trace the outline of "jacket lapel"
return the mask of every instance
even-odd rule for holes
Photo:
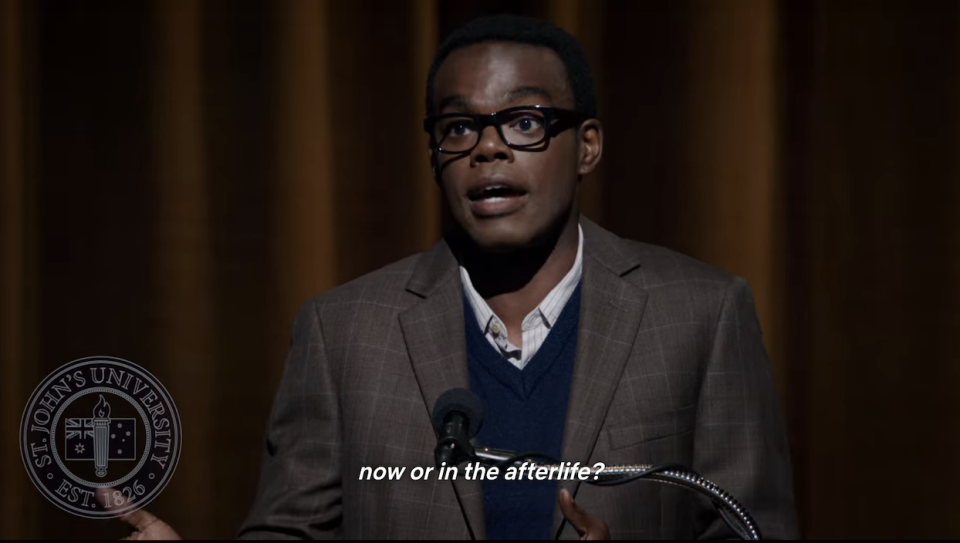
[[[639,262],[620,251],[620,240],[586,219],[581,219],[584,235],[584,250],[581,307],[577,348],[571,392],[564,434],[561,460],[588,463],[636,337],[647,300],[646,291],[633,285],[622,277],[639,267]],[[574,497],[580,485],[579,480],[561,483]],[[564,517],[557,505],[554,518],[555,533]]]
[[[408,290],[424,299],[401,313],[399,319],[408,354],[429,416],[439,395],[452,388],[469,388],[469,376],[466,355],[462,294],[457,263],[445,242],[441,241],[421,257],[407,285]],[[474,539],[485,539],[485,532],[482,487],[478,480],[468,481],[459,476],[453,483],[455,491],[469,529]]]

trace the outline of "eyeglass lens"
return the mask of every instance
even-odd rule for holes
[[[522,110],[505,114],[497,118],[501,133],[507,144],[515,146],[526,146],[538,144],[544,140],[546,135],[546,122],[543,114],[535,110]],[[470,150],[477,144],[482,130],[474,118],[467,116],[461,117],[446,117],[438,121],[434,128],[434,137],[443,151],[452,152],[464,152]]]

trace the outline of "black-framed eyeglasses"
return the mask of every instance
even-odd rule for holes
[[[465,154],[471,152],[479,143],[482,132],[488,126],[494,126],[503,142],[511,148],[519,150],[541,150],[546,148],[550,138],[589,119],[585,114],[574,111],[545,106],[519,106],[488,114],[450,113],[427,117],[424,121],[424,130],[430,135],[432,147],[441,153],[452,154]]]

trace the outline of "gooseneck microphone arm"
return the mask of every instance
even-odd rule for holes
[[[600,470],[585,466],[590,471],[586,479],[577,479],[584,483],[599,486],[614,486],[642,479],[673,485],[693,490],[707,497],[715,507],[719,515],[730,528],[743,540],[762,541],[761,532],[749,513],[735,498],[720,487],[691,470],[679,465],[669,465],[655,466],[638,464],[634,465],[606,466]],[[509,451],[484,447],[475,449],[473,461],[479,462],[485,465],[502,469],[527,463],[534,467],[561,468],[565,465],[561,462],[537,453],[515,454]]]
[[[538,453],[516,454],[512,452],[488,447],[474,448],[469,441],[478,434],[483,418],[483,406],[473,393],[464,389],[451,389],[439,397],[433,411],[433,423],[438,435],[435,457],[437,467],[457,465],[466,461],[473,461],[502,469],[527,463],[537,467],[564,469],[564,463]],[[641,479],[647,479],[693,490],[705,496],[710,500],[725,523],[743,540],[762,540],[761,533],[748,511],[731,495],[715,484],[691,470],[679,465],[622,465],[618,466],[605,466],[601,471],[585,465],[590,471],[584,483],[599,486],[614,486]]]

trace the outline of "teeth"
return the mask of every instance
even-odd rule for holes
[[[494,186],[485,187],[470,195],[470,199],[475,200],[493,200],[500,201],[509,198],[520,196],[523,192],[510,186],[502,185],[496,185]]]

